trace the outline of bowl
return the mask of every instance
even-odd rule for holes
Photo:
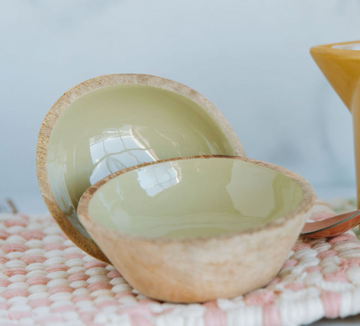
[[[37,173],[42,196],[51,214],[68,237],[83,250],[100,260],[107,261],[107,259],[78,220],[76,210],[80,197],[88,187],[110,174],[127,167],[163,159],[206,154],[245,155],[239,140],[226,120],[216,107],[200,94],[188,87],[173,81],[154,76],[131,74],[101,76],[84,82],[74,87],[61,96],[47,114],[41,126],[38,139],[37,156]]]
[[[78,208],[78,215],[82,223],[111,262],[131,285],[142,294],[160,300],[174,302],[203,302],[220,298],[232,298],[266,285],[278,272],[299,235],[314,200],[314,192],[310,184],[300,176],[281,167],[255,160],[239,157],[214,156],[210,155],[167,160],[131,167],[112,174],[87,189],[81,198]]]

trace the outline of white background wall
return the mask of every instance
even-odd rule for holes
[[[354,188],[354,175],[352,129],[350,114],[322,75],[309,55],[309,49],[312,45],[360,39],[360,0],[267,0],[237,1],[187,0],[176,1],[162,0],[119,0],[115,1],[71,0],[0,0],[0,155],[0,197],[8,195],[21,199],[31,195],[34,201],[41,201],[36,178],[35,158],[37,135],[41,122],[47,111],[62,93],[79,82],[99,75],[113,73],[140,73],[153,74],[172,79],[192,87],[210,99],[223,113],[230,122],[241,140],[248,156],[281,165],[299,173],[311,182],[321,196],[329,188]]]

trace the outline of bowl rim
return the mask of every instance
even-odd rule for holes
[[[238,156],[218,155],[201,155],[161,160],[155,162],[139,164],[116,172],[104,178],[93,185],[86,190],[80,199],[77,211],[80,220],[90,233],[92,228],[99,228],[109,236],[114,239],[118,237],[125,239],[134,239],[151,243],[194,243],[207,241],[215,239],[226,239],[245,234],[252,234],[262,230],[283,226],[288,221],[308,212],[312,206],[315,200],[315,193],[313,188],[309,182],[298,174],[276,165],[261,161]],[[130,234],[108,228],[97,223],[91,216],[88,209],[92,198],[99,189],[113,179],[123,174],[145,167],[169,162],[173,162],[182,160],[203,159],[211,159],[213,158],[234,159],[250,163],[276,171],[288,177],[297,183],[303,192],[301,200],[297,207],[285,215],[275,219],[269,222],[256,227],[235,232],[222,233],[210,236],[202,236],[178,238],[174,237],[157,237],[153,238]]]
[[[42,197],[51,215],[67,237],[85,252],[94,257],[105,262],[110,262],[94,241],[90,238],[85,237],[80,231],[76,229],[61,210],[58,205],[51,190],[47,168],[47,152],[52,130],[58,118],[70,105],[83,96],[91,92],[103,87],[119,85],[144,85],[171,91],[186,97],[196,103],[212,117],[216,121],[233,150],[236,155],[246,156],[241,143],[230,124],[217,107],[213,104],[205,97],[191,88],[175,81],[153,75],[141,74],[108,74],[86,80],[74,86],[67,91],[54,103],[45,116],[43,120],[39,131],[37,143],[36,160],[37,177]]]
[[[360,40],[355,40],[357,41],[351,41],[335,43],[325,44],[312,46],[310,49],[310,53],[313,54],[319,53],[323,53],[335,55],[341,55],[342,57],[346,57],[355,59],[359,59],[360,57],[360,51],[358,50],[354,50],[343,48],[334,47],[334,46],[347,45],[356,44],[360,44]]]

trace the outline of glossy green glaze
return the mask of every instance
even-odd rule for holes
[[[206,111],[197,104],[186,97],[171,91],[149,86],[132,84],[126,85],[106,86],[86,94],[68,107],[58,118],[52,130],[48,146],[47,159],[48,180],[56,202],[65,215],[80,232],[87,237],[89,236],[78,220],[76,210],[80,197],[89,186],[110,174],[127,167],[168,158],[191,156],[206,154],[215,154],[234,155],[234,150],[217,123]]]
[[[231,233],[256,227],[285,215],[295,209],[302,199],[302,191],[299,185],[292,179],[274,170],[241,160],[228,158],[205,158],[181,160],[160,163],[130,171],[114,178],[99,188],[95,193],[89,204],[89,215],[100,225],[128,234],[145,237],[173,237],[182,238],[186,237],[209,236],[225,233]]]

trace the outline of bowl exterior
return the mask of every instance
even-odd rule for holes
[[[163,301],[190,303],[191,302],[203,302],[220,298],[233,298],[264,286],[274,278],[282,266],[291,248],[295,243],[307,217],[307,212],[303,212],[288,220],[282,225],[277,225],[252,233],[246,233],[229,237],[220,237],[199,241],[190,239],[183,242],[157,242],[134,238],[125,238],[116,233],[98,225],[90,220],[82,216],[81,220],[107,257],[133,287],[144,295]]]

